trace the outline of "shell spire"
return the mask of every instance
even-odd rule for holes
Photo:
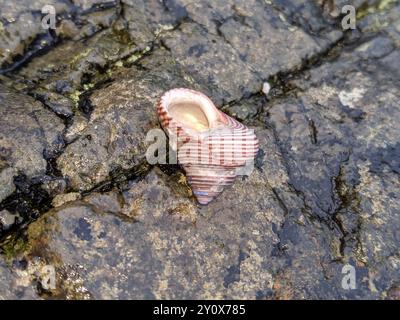
[[[177,153],[177,161],[184,169],[189,183],[195,196],[200,204],[207,204],[220,194],[225,188],[233,183],[237,175],[249,175],[252,169],[254,160],[259,148],[258,140],[253,131],[216,108],[212,101],[204,94],[190,89],[178,88],[165,92],[158,103],[157,110],[161,125],[172,143],[172,147]]]

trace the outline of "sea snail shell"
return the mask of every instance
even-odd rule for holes
[[[224,187],[231,185],[237,176],[243,174],[244,168],[248,168],[253,162],[259,148],[258,140],[253,131],[216,108],[212,101],[202,93],[193,90],[182,88],[166,91],[158,103],[157,110],[160,122],[170,141],[171,146],[177,153],[177,161],[184,169],[193,192],[199,203],[204,205],[209,203],[223,191]]]

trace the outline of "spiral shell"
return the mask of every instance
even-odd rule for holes
[[[189,183],[195,196],[200,204],[207,204],[220,194],[225,188],[233,183],[237,175],[249,174],[259,147],[258,140],[253,131],[216,108],[212,101],[202,93],[193,90],[182,88],[166,91],[158,103],[157,110],[160,122],[164,130],[168,135],[172,149],[176,151],[178,163],[184,168]]]

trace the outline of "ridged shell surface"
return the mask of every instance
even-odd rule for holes
[[[250,173],[259,147],[257,138],[253,131],[216,108],[212,101],[202,93],[190,89],[178,88],[165,92],[158,103],[157,110],[160,122],[170,141],[172,148],[176,151],[178,163],[184,168],[189,183],[195,196],[200,204],[207,204],[220,194],[224,189],[235,181],[236,176]]]

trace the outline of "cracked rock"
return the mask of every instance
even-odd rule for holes
[[[399,106],[400,44],[399,5],[396,1],[358,0],[351,2],[357,9],[357,30],[342,31],[340,27],[340,9],[347,1],[271,0],[223,0],[219,1],[163,0],[92,0],[54,1],[59,17],[55,32],[39,29],[43,1],[0,1],[0,270],[0,299],[399,299],[399,200],[400,146]],[[260,147],[250,176],[240,177],[207,206],[199,206],[181,169],[177,165],[148,164],[145,155],[149,142],[145,139],[150,130],[159,128],[155,107],[163,92],[175,87],[187,87],[204,92],[223,110],[255,129]],[[343,286],[344,271],[350,266],[356,271],[356,289],[346,290]],[[42,273],[50,268],[55,271],[56,287],[46,290]]]
[[[215,103],[220,105],[221,103],[239,99],[249,93],[260,90],[262,84],[260,80],[245,64],[240,58],[236,51],[228,44],[216,36],[208,34],[207,32],[197,25],[192,23],[183,23],[179,30],[167,34],[162,38],[165,45],[176,59],[187,71],[192,76],[193,80],[202,84],[207,88],[207,92],[213,99]],[[235,76],[240,73],[240,77]]]
[[[160,64],[159,68],[154,67],[147,71],[133,69],[128,76],[100,90],[94,91],[90,98],[90,102],[94,109],[86,128],[79,132],[80,137],[69,145],[57,161],[59,168],[64,175],[70,178],[73,190],[87,190],[109,179],[120,171],[135,170],[139,171],[146,166],[145,153],[148,145],[145,141],[147,133],[152,129],[158,128],[158,119],[155,112],[155,106],[163,91],[177,86],[181,86],[185,83],[179,70],[168,55],[161,57],[162,52],[159,56],[155,55],[150,61]]]
[[[42,28],[42,8],[46,5],[50,5],[54,7],[58,21],[63,20],[61,24],[56,25],[56,33],[60,36],[66,38],[70,37],[76,40],[90,36],[104,28],[110,26],[117,16],[117,12],[116,1],[109,1],[105,0],[95,1],[77,1],[73,5],[69,5],[60,0],[40,0],[34,2],[22,0],[12,3],[5,1],[0,2],[1,11],[0,18],[1,25],[0,32],[0,67],[4,67],[3,71],[7,72],[11,71],[13,67],[49,47],[57,41],[49,31],[49,28]],[[66,17],[70,16],[75,11],[74,17],[77,17],[77,22],[69,21],[69,28],[66,27]],[[104,11],[99,11],[95,8],[104,8]],[[21,60],[16,58],[26,56]]]
[[[397,196],[398,185],[398,160],[399,144],[395,137],[400,135],[400,129],[396,121],[400,111],[398,102],[400,98],[396,83],[396,67],[389,62],[386,69],[382,67],[382,63],[389,61],[391,56],[397,54],[399,50],[395,43],[387,38],[377,36],[363,44],[354,51],[344,51],[337,59],[310,70],[309,79],[297,81],[306,84],[291,97],[278,100],[268,111],[266,122],[274,128],[279,145],[287,164],[291,184],[305,200],[307,210],[324,224],[328,226],[340,241],[338,248],[334,250],[341,259],[360,268],[359,272],[366,275],[370,282],[361,284],[357,291],[353,292],[354,297],[368,296],[384,298],[387,291],[398,279],[398,256],[396,252],[399,208],[394,203]],[[371,49],[376,45],[378,50]]]
[[[22,174],[29,178],[40,176],[46,173],[47,164],[45,156],[50,156],[54,154],[63,147],[63,142],[61,136],[64,126],[61,120],[53,113],[45,109],[43,105],[30,97],[16,93],[10,89],[0,85],[0,124],[0,144],[2,152],[2,159],[3,165],[7,168],[2,168],[0,173],[1,189],[1,201],[14,191],[13,177],[17,175]]]
[[[242,60],[264,79],[268,79],[271,76],[279,72],[284,72],[301,65],[302,61],[308,59],[326,49],[326,45],[321,46],[310,36],[300,29],[290,24],[270,8],[260,5],[250,6],[249,11],[243,8],[244,12],[239,19],[231,18],[226,20],[219,28],[221,33],[229,44],[238,52]]]
[[[28,227],[28,246],[23,255],[29,263],[38,260],[54,266],[57,274],[58,287],[49,293],[54,297],[80,297],[82,290],[88,296],[96,299],[113,298],[127,299],[132,298],[235,298],[262,299],[276,297],[280,298],[318,297],[323,289],[325,296],[333,297],[339,294],[340,281],[327,279],[319,262],[328,263],[332,258],[328,249],[322,246],[327,240],[326,231],[315,229],[315,224],[296,210],[303,203],[290,189],[282,156],[274,143],[272,131],[258,130],[261,149],[270,152],[260,157],[256,168],[249,177],[238,180],[207,207],[198,207],[181,172],[165,173],[158,168],[152,169],[143,179],[130,182],[120,191],[115,189],[105,193],[93,193],[79,201],[74,201],[52,210]],[[72,277],[79,280],[79,287],[69,285]],[[335,264],[330,266],[339,270],[341,264]],[[70,266],[83,266],[76,269]]]

